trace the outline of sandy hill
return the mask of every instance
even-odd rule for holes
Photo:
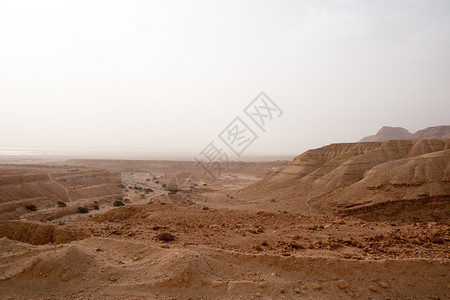
[[[449,221],[450,208],[450,140],[405,140],[397,141],[362,143],[334,144],[317,149],[307,151],[296,158],[285,168],[270,174],[261,181],[242,190],[240,194],[241,198],[257,199],[259,206],[309,213],[353,214],[374,219],[407,219]]]
[[[385,126],[380,129],[376,135],[368,136],[360,140],[360,142],[381,142],[391,140],[407,140],[430,139],[450,139],[450,126],[443,126],[429,127],[425,129],[420,130],[413,134],[407,130],[401,127],[393,127]]]
[[[122,196],[122,190],[117,186],[120,181],[120,174],[99,169],[81,167],[30,165],[6,165],[0,165],[0,219],[16,219],[21,217],[25,217],[31,219],[39,219],[47,217],[50,215],[65,214],[77,209],[78,206],[91,205],[95,201],[100,202],[110,199],[115,199]],[[26,208],[29,205],[35,205],[38,210],[34,212],[28,212]],[[66,203],[67,207],[58,207],[57,202],[60,201]]]

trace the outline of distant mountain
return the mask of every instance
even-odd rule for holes
[[[413,139],[450,139],[450,126],[439,126],[435,127],[429,127],[425,129],[417,131],[413,136]]]
[[[360,140],[360,142],[381,142],[391,140],[409,140],[432,139],[450,139],[450,126],[443,126],[429,127],[425,129],[420,130],[413,134],[407,130],[401,127],[391,127],[385,126],[380,129],[376,135],[368,136]]]
[[[409,139],[414,135],[411,133],[407,130],[401,127],[391,127],[385,126],[380,129],[376,135],[367,136],[360,140],[360,142],[380,142],[390,140],[407,140]]]

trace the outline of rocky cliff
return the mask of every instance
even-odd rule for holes
[[[375,215],[379,219],[389,219],[389,213],[393,219],[400,214],[407,219],[415,218],[419,219],[436,220],[448,219],[450,208],[450,140],[398,140],[382,142],[335,144],[308,151],[297,157],[286,167],[267,176],[261,181],[244,189],[241,194],[247,194],[261,203],[268,201],[275,207],[282,209],[296,210],[314,214],[346,214],[363,215],[368,218]]]

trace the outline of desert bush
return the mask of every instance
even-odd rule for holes
[[[125,205],[122,201],[118,200],[116,200],[113,204],[113,206],[119,207],[120,206],[124,206]]]
[[[88,213],[89,211],[90,210],[86,207],[78,207],[78,212],[81,213]]]
[[[123,184],[119,184],[118,187],[124,189],[122,188],[126,188],[127,187]]]
[[[67,206],[65,202],[61,201],[58,201],[57,204],[59,207],[66,207]]]
[[[99,206],[98,205],[94,205],[93,208],[95,210],[99,210]]]
[[[157,240],[168,242],[169,241],[173,241],[175,238],[176,237],[172,234],[167,232],[163,232],[159,234],[156,237]]]
[[[31,205],[27,205],[26,208],[28,211],[36,211],[37,209],[38,208],[34,205],[30,204]]]

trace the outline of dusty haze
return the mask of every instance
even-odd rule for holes
[[[258,131],[259,138],[243,155],[297,155],[305,150],[334,142],[357,141],[361,137],[374,133],[384,125],[405,127],[412,132],[430,126],[448,124],[450,68],[450,3],[446,1],[342,1],[160,1],[76,1],[2,1],[0,7],[0,148],[52,149],[57,151],[144,152],[196,154],[220,133],[261,91],[265,91],[283,110],[284,114],[272,122],[266,132]]]

